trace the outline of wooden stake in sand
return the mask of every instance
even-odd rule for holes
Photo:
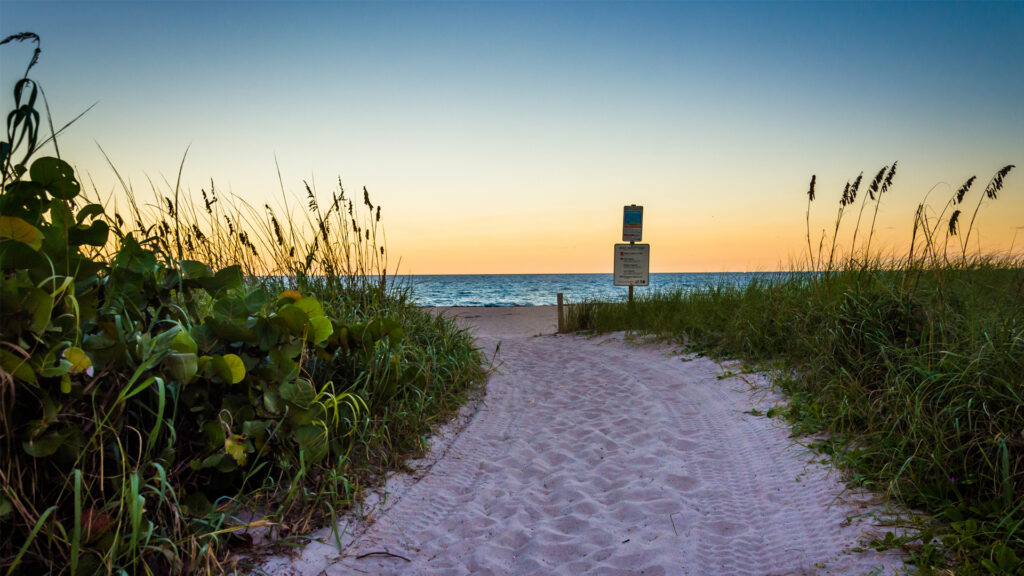
[[[562,333],[564,330],[563,298],[563,293],[557,293],[557,312],[558,316],[557,325],[557,329],[558,333]]]

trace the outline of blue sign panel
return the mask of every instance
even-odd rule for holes
[[[624,206],[623,229],[622,241],[627,242],[640,242],[642,238],[643,207],[636,205]]]

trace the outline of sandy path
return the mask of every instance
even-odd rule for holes
[[[481,347],[491,352],[500,343],[501,369],[489,380],[486,397],[434,441],[431,455],[413,465],[415,472],[389,478],[385,496],[371,495],[359,516],[344,519],[341,553],[325,531],[295,559],[274,558],[264,569],[273,574],[758,574],[846,574],[891,573],[902,564],[895,552],[855,551],[872,525],[870,500],[843,492],[843,485],[790,437],[779,421],[746,413],[756,406],[763,410],[777,401],[757,376],[720,378],[722,367],[704,358],[685,360],[663,345],[635,346],[617,335],[588,338],[554,335],[555,313],[550,309],[447,309],[475,332]]]

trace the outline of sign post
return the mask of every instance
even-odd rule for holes
[[[650,248],[649,244],[636,244],[642,240],[643,207],[638,205],[624,206],[623,217],[623,228],[622,241],[630,244],[615,244],[614,271],[614,286],[629,286],[628,298],[629,302],[633,302],[633,286],[649,286],[649,270]]]

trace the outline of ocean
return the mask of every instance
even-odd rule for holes
[[[567,302],[578,302],[590,299],[614,301],[627,299],[628,287],[613,285],[613,274],[544,274],[446,275],[399,276],[394,279],[401,285],[411,287],[414,301],[420,306],[523,306],[556,305],[558,293],[562,293]],[[640,296],[656,291],[690,290],[702,287],[724,284],[744,287],[754,278],[778,278],[780,273],[759,273],[651,273],[649,287],[634,287],[634,296]]]

